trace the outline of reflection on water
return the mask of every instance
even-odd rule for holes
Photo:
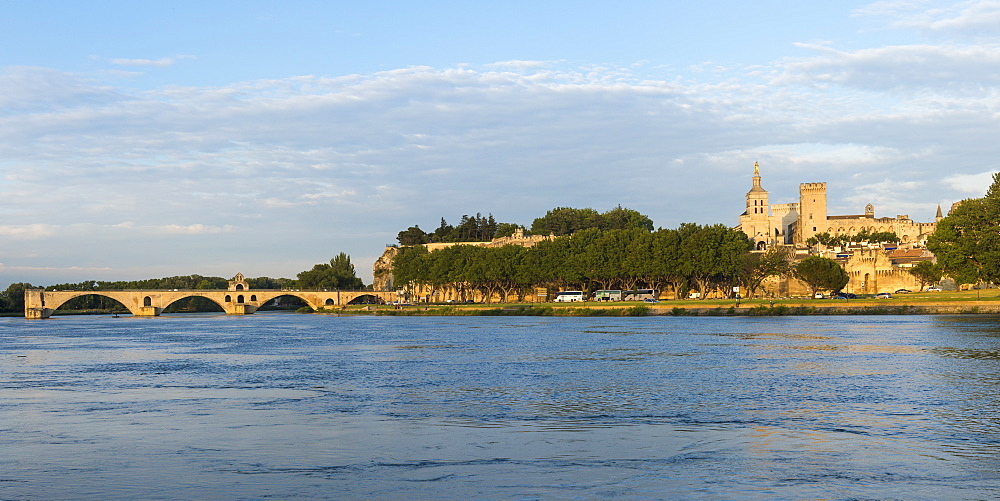
[[[992,498],[1000,494],[1000,413],[1000,324],[995,317],[607,318],[364,318],[267,314],[248,317],[178,316],[153,319],[57,318],[44,321],[0,320],[0,499],[214,498],[605,498]]]

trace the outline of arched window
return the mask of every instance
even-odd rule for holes
[[[143,306],[146,307],[150,307],[151,305],[151,297],[147,296],[143,298]]]
[[[251,295],[250,300],[252,302],[256,302],[257,300],[257,299],[256,295]]]
[[[238,295],[237,298],[237,304],[243,304],[244,302],[244,296],[242,295]]]
[[[335,304],[334,300],[332,298],[328,298],[325,302],[325,305],[329,306]]]
[[[244,290],[244,288],[243,284],[237,284],[235,290],[240,291]]]
[[[227,303],[232,301],[232,299],[230,295],[226,295],[225,298],[225,302],[227,302]]]

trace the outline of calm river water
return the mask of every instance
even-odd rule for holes
[[[251,316],[61,317],[45,320],[0,319],[0,499],[97,499],[258,498],[386,499],[805,498],[975,499],[1000,497],[1000,317],[971,316],[713,318],[349,317],[258,313]]]

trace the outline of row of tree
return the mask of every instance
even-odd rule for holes
[[[806,243],[811,246],[821,245],[828,246],[843,246],[852,243],[870,242],[873,243],[897,243],[901,240],[895,232],[870,232],[867,230],[863,230],[855,235],[832,235],[827,232],[819,233],[807,239]]]
[[[590,208],[579,209],[564,207],[558,207],[549,211],[543,216],[534,220],[531,226],[530,233],[540,235],[554,235],[558,236],[569,235],[584,229],[616,230],[641,229],[651,232],[654,227],[652,220],[640,212],[620,206],[603,213]]]
[[[440,242],[456,242],[489,241],[495,238],[512,235],[519,225],[511,223],[498,223],[491,214],[484,218],[480,212],[473,216],[463,215],[458,225],[454,226],[447,223],[446,219],[442,217],[438,228],[429,233],[421,229],[417,224],[397,233],[397,240],[402,245],[415,245]]]
[[[396,284],[414,284],[433,288],[456,287],[461,293],[474,291],[489,299],[498,293],[502,297],[523,296],[536,287],[580,290],[653,288],[659,290],[670,290],[680,297],[693,290],[705,297],[710,291],[718,290],[729,296],[736,285],[749,297],[755,295],[767,277],[794,272],[792,250],[785,247],[775,247],[765,252],[751,252],[752,243],[743,232],[721,225],[682,224],[679,228],[651,231],[641,228],[603,230],[596,228],[585,229],[568,236],[543,242],[528,248],[513,245],[494,248],[460,245],[432,251],[420,246],[402,248],[392,264]],[[797,275],[816,289],[840,290],[846,283],[846,272],[834,261],[819,257],[809,260]],[[824,275],[832,274],[830,264],[840,272],[832,280]],[[817,261],[826,266],[822,270],[814,269]]]
[[[558,207],[548,211],[544,216],[535,219],[529,229],[517,224],[497,222],[491,213],[485,218],[479,212],[475,216],[463,215],[458,226],[452,226],[442,217],[438,228],[429,233],[415,225],[399,232],[396,237],[400,245],[408,246],[441,242],[460,242],[489,241],[497,238],[510,236],[519,228],[526,234],[565,236],[586,229],[596,229],[605,230],[638,228],[653,231],[652,219],[634,210],[619,206],[603,213],[590,208],[581,209],[565,207]]]

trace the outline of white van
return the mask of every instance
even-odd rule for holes
[[[556,302],[583,302],[585,298],[583,291],[564,291],[556,293],[554,300]]]

